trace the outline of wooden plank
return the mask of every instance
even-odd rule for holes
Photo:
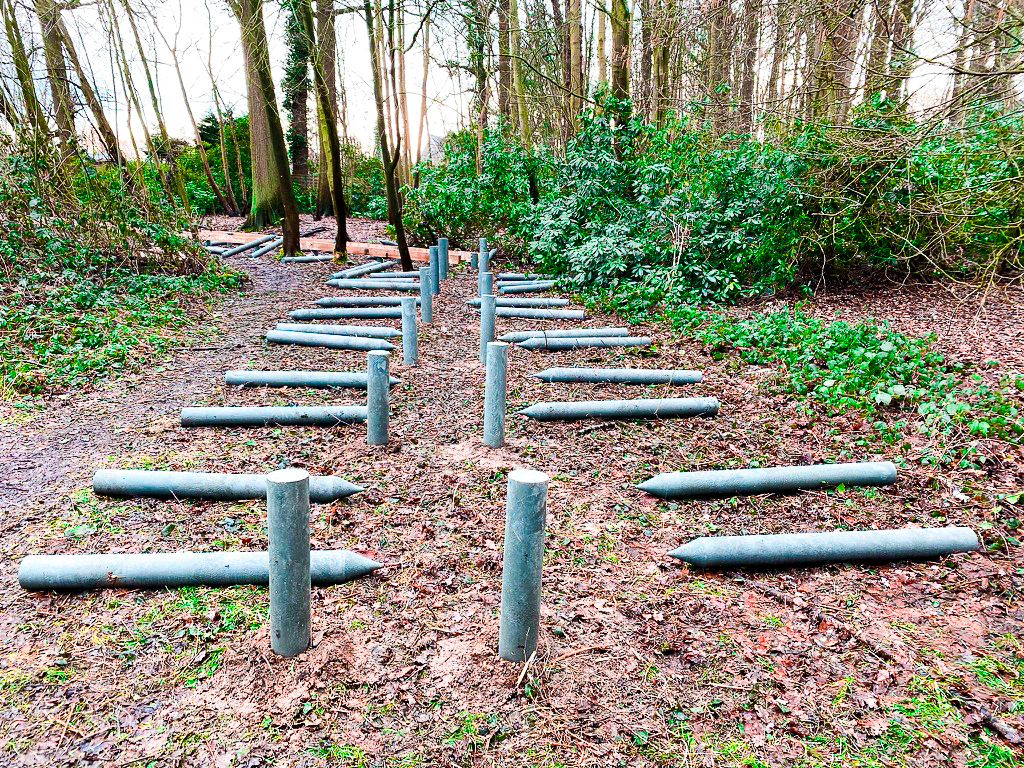
[[[348,242],[346,249],[348,255],[390,259],[399,259],[398,247],[372,243],[362,243]],[[201,229],[198,233],[199,239],[234,244],[243,244],[264,237],[265,233],[229,232]],[[300,249],[325,253],[334,253],[334,239],[311,238],[300,238]],[[449,263],[456,264],[471,260],[473,252],[449,250]],[[429,249],[409,247],[410,257],[415,261],[429,263]]]

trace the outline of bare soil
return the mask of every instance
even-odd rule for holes
[[[136,376],[48,399],[37,410],[3,407],[0,571],[0,723],[9,761],[25,765],[194,766],[319,765],[846,765],[851,754],[886,764],[967,764],[984,748],[1018,749],[1024,691],[1021,546],[1011,523],[1022,510],[995,497],[1024,488],[1024,455],[1019,445],[992,444],[990,470],[924,468],[911,460],[893,488],[671,503],[642,494],[632,486],[660,471],[833,461],[845,450],[855,460],[899,459],[894,447],[865,440],[862,419],[801,413],[793,397],[767,394],[768,369],[712,358],[697,344],[650,325],[637,329],[658,341],[653,350],[510,351],[508,447],[494,451],[481,445],[483,368],[478,361],[478,320],[465,304],[477,285],[466,265],[454,271],[435,303],[435,323],[421,328],[419,365],[407,369],[395,355],[391,445],[368,448],[363,428],[182,429],[177,414],[184,405],[360,403],[360,391],[228,389],[223,371],[236,368],[361,370],[364,353],[266,345],[261,332],[323,294],[331,264],[286,265],[242,256],[230,264],[252,275],[250,286],[196,318],[210,333]],[[17,561],[29,553],[135,552],[265,548],[264,504],[97,499],[89,491],[91,472],[101,466],[262,473],[288,464],[362,483],[369,489],[344,502],[315,506],[311,518],[314,547],[355,549],[388,564],[376,576],[313,592],[314,646],[296,660],[279,659],[268,648],[266,590],[254,588],[40,594],[18,588]],[[984,552],[928,562],[826,567],[750,573],[701,572],[677,565],[664,554],[693,536],[940,525],[972,525],[984,539]],[[1021,372],[1021,296],[1013,291],[978,306],[940,288],[916,287],[822,295],[811,311],[884,318],[913,333],[937,332],[947,354],[995,358]],[[518,466],[539,469],[551,475],[540,650],[527,666],[496,657],[505,475]],[[514,412],[538,400],[680,396],[693,393],[721,399],[718,418],[604,425],[532,423]],[[544,384],[530,375],[546,367],[582,364],[702,369],[705,383],[682,388]],[[499,332],[547,325],[499,318]],[[593,316],[583,325],[620,325],[619,318]]]

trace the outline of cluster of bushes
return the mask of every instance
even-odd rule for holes
[[[928,437],[928,445],[922,449],[922,460],[929,464],[959,461],[969,466],[985,462],[985,439],[1018,440],[1024,433],[1024,377],[983,375],[986,366],[996,361],[980,361],[977,366],[951,361],[933,348],[934,338],[912,338],[870,318],[863,321],[827,320],[809,315],[800,304],[790,310],[753,313],[743,318],[721,308],[669,303],[652,309],[645,300],[637,302],[638,290],[628,290],[619,294],[590,295],[587,304],[637,320],[658,320],[697,339],[717,360],[732,355],[749,364],[770,365],[777,373],[769,386],[774,392],[787,394],[806,404],[815,403],[832,412],[863,415],[875,438],[909,447],[904,441],[915,431]]]
[[[152,166],[118,169],[93,163],[84,154],[64,163],[50,143],[26,141],[0,144],[0,395],[67,388],[139,366],[151,354],[171,344],[171,330],[185,324],[187,303],[201,300],[211,291],[236,286],[241,278],[224,270],[184,233],[190,224],[180,209],[162,199]]]
[[[897,270],[904,273],[982,276],[1024,265],[1024,181],[1018,159],[1024,146],[1024,118],[991,108],[975,112],[961,125],[910,121],[892,105],[880,100],[864,107],[849,127],[800,126],[777,139],[755,140],[748,136],[710,137],[697,112],[669,119],[663,129],[629,116],[623,105],[609,104],[585,118],[583,129],[560,159],[543,150],[522,148],[498,129],[489,132],[483,146],[483,173],[477,173],[475,134],[469,130],[449,136],[441,163],[420,170],[422,184],[408,194],[407,225],[418,233],[445,231],[467,240],[476,232],[504,233],[504,246],[589,290],[639,289],[651,303],[732,301],[834,276],[845,276],[868,270]]]

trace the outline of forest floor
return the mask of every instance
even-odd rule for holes
[[[222,382],[228,368],[365,370],[365,353],[265,345],[261,332],[323,294],[330,264],[285,265],[241,256],[228,263],[252,277],[248,287],[197,317],[205,332],[144,372],[22,406],[0,404],[0,558],[0,726],[8,762],[31,765],[188,766],[729,766],[912,765],[1015,766],[1024,724],[1024,550],[1008,525],[1021,509],[998,497],[1024,489],[1024,453],[1018,444],[992,444],[990,470],[925,467],[899,448],[864,440],[861,417],[807,413],[789,396],[769,393],[767,368],[713,357],[697,343],[652,325],[637,329],[658,342],[651,350],[539,352],[513,348],[510,353],[508,446],[496,451],[480,443],[484,370],[478,362],[478,321],[464,301],[476,292],[476,274],[459,266],[435,301],[435,323],[421,327],[419,365],[409,368],[393,358],[392,444],[368,448],[364,428],[182,429],[181,406],[357,403],[359,391],[228,389]],[[265,504],[102,499],[91,493],[92,470],[104,467],[263,473],[288,464],[344,477],[368,488],[346,501],[314,506],[311,521],[314,547],[354,549],[388,565],[374,576],[313,592],[314,646],[296,659],[278,659],[269,649],[266,589],[250,587],[50,594],[25,592],[17,586],[17,561],[28,553],[265,550]],[[982,537],[985,551],[921,563],[815,567],[757,573],[701,572],[676,564],[665,553],[695,536],[939,525],[972,525]],[[942,351],[961,357],[992,356],[1022,373],[1020,292],[991,297],[983,311],[942,288],[895,287],[821,294],[808,305],[820,313],[887,318],[912,333],[937,332]],[[496,657],[506,474],[525,466],[551,475],[540,649],[527,667]],[[688,502],[663,502],[632,487],[660,471],[821,462],[843,457],[898,461],[902,476],[894,487]],[[642,423],[536,423],[514,413],[539,400],[686,396],[713,395],[723,403],[719,417]],[[546,367],[578,364],[701,369],[704,383],[680,388],[545,384],[530,375]],[[543,325],[499,318],[498,333]],[[583,326],[621,324],[616,317],[590,316]]]

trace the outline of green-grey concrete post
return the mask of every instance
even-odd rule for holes
[[[493,284],[493,274],[483,270],[478,273],[478,294],[481,298],[486,295],[494,293]]]
[[[483,364],[487,363],[488,357],[487,345],[495,340],[496,297],[492,295],[483,295],[482,300],[480,322],[480,362]]]
[[[389,353],[379,351],[372,351],[368,353],[367,384],[367,440],[369,445],[384,445],[388,444],[389,422]]]
[[[504,447],[505,441],[505,432],[508,343],[493,341],[487,344],[484,422],[484,441],[486,445],[496,448]]]
[[[285,657],[292,657],[308,650],[311,638],[311,584],[309,516],[309,475],[305,470],[290,468],[267,474],[268,544],[271,648],[274,652]]]
[[[442,279],[446,279],[449,275],[450,266],[449,247],[448,238],[444,237],[438,238],[438,249],[440,260],[440,264],[442,275]]]
[[[432,298],[433,296],[431,284],[430,267],[422,267],[419,269],[420,275],[420,285],[421,313],[423,323],[428,324],[432,323]]]
[[[415,365],[418,359],[417,338],[416,299],[412,297],[404,297],[402,303],[402,323],[403,357],[405,365]]]
[[[429,251],[429,264],[431,272],[433,294],[438,295],[440,291],[440,282],[441,278],[440,259],[438,248],[435,246],[430,246]]]
[[[541,577],[544,547],[548,475],[534,470],[514,470],[508,477],[502,583],[499,654],[504,659],[516,662],[526,662],[537,649],[540,622]]]

